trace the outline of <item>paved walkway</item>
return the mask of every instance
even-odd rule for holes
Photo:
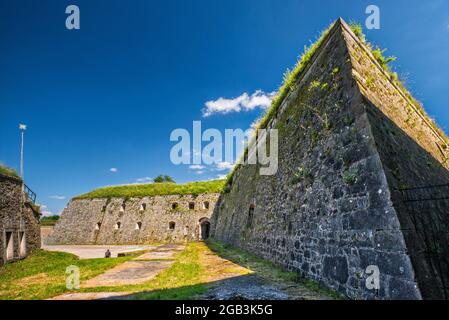
[[[125,262],[113,268],[98,276],[81,283],[81,288],[106,287],[114,287],[118,286],[142,284],[155,278],[160,273],[170,267],[174,262],[174,256],[178,253],[185,249],[185,245],[179,245],[165,244],[167,245],[152,246],[152,250],[133,259],[133,260]],[[70,293],[52,298],[52,300],[83,300],[106,299],[125,299],[132,293],[128,292],[98,292],[96,293]]]
[[[138,251],[151,250],[157,247],[153,245],[45,245],[41,248],[48,251],[57,251],[71,253],[77,255],[80,259],[103,258],[105,257],[105,253],[108,248],[111,252],[111,257],[117,257],[118,253],[133,252]]]

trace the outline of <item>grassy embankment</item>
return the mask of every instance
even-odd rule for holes
[[[52,216],[46,216],[41,218],[40,221],[41,226],[54,226],[58,220],[59,220],[60,216],[54,215]]]
[[[66,268],[71,265],[75,265],[80,268],[81,280],[81,289],[77,292],[131,292],[130,299],[191,299],[207,290],[209,286],[219,281],[254,273],[272,283],[284,283],[301,286],[324,297],[339,297],[334,292],[324,289],[315,282],[299,279],[295,273],[285,272],[271,263],[240,250],[217,242],[210,241],[206,243],[195,242],[187,244],[185,250],[177,254],[172,265],[153,279],[143,284],[108,287],[82,288],[82,282],[94,277],[119,264],[136,257],[135,255],[126,257],[109,259],[91,259],[81,260],[71,254],[39,250],[35,252],[26,259],[16,263],[8,264],[0,268],[0,299],[45,299],[69,292],[65,286]]]
[[[92,278],[117,265],[133,258],[132,256],[128,257],[108,259],[88,259],[82,260],[74,255],[66,253],[37,250],[26,259],[0,267],[0,299],[46,299],[67,292],[65,280],[66,276],[65,272],[67,267],[73,265],[78,266],[80,270],[81,281]]]
[[[20,176],[17,173],[17,171],[6,166],[2,164],[0,164],[0,174],[16,177],[18,178]]]
[[[213,180],[209,181],[191,182],[186,184],[166,183],[134,184],[130,185],[114,186],[99,188],[88,193],[75,197],[74,199],[111,198],[116,197],[126,198],[165,195],[197,195],[207,193],[221,193],[224,185],[224,180]]]

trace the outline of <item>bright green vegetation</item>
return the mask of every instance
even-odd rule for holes
[[[184,251],[177,256],[175,262],[172,266],[161,273],[152,281],[145,285],[144,286],[145,291],[136,294],[133,298],[147,300],[153,299],[164,300],[170,300],[187,299],[191,298],[195,295],[202,293],[207,289],[202,282],[202,275],[204,269],[200,262],[200,253],[205,249],[201,247],[201,243],[190,243]]]
[[[4,165],[0,164],[0,174],[2,174],[10,176],[19,177],[19,176],[16,171],[16,170],[9,168]]]
[[[323,286],[317,282],[299,277],[297,273],[284,271],[280,268],[269,261],[260,258],[252,254],[226,244],[209,240],[207,243],[210,249],[221,257],[229,260],[237,264],[254,271],[259,276],[263,278],[268,279],[274,282],[287,281],[295,282],[321,295],[331,297],[337,299],[343,298],[336,292]]]
[[[305,46],[303,53],[291,71],[288,68],[284,75],[282,84],[273,100],[270,107],[259,123],[258,129],[265,129],[269,122],[276,114],[280,106],[289,93],[295,90],[297,81],[311,60],[316,51],[321,45],[328,34],[335,24],[335,22],[321,33],[317,41],[309,46]],[[383,56],[386,49],[382,50],[381,48],[374,46],[366,40],[366,37],[363,32],[363,28],[361,24],[354,22],[350,22],[350,28],[355,34],[371,51],[373,55],[380,65],[390,76],[395,83],[413,103],[418,109],[420,113],[428,119],[435,130],[442,136],[445,141],[449,144],[449,140],[445,134],[426,113],[423,107],[411,94],[400,80],[398,74],[390,69],[389,64],[397,59],[393,56],[387,57]],[[234,174],[247,155],[248,149],[245,149],[243,154],[233,169],[228,175],[226,181],[226,185],[231,185]],[[320,87],[320,84],[315,81],[311,83],[309,90]],[[332,71],[332,75],[336,74],[340,71],[338,67]],[[326,83],[320,88],[327,89]]]
[[[342,175],[343,180],[346,184],[350,185],[354,184],[357,178],[357,172],[354,170],[346,170]]]
[[[74,265],[80,268],[81,281],[92,278],[117,265],[133,258],[133,256],[108,259],[87,259],[81,260],[76,256],[71,254],[59,252],[52,252],[41,250],[37,250],[26,259],[0,267],[0,299],[46,299],[67,292],[65,280],[66,276],[65,271],[68,266]]]
[[[283,82],[272,101],[271,106],[259,122],[257,129],[262,129],[266,128],[269,122],[276,114],[283,101],[287,97],[290,92],[294,91],[298,79],[308,65],[316,51],[320,46],[334,25],[334,22],[320,34],[317,41],[309,46],[304,46],[304,52],[298,60],[292,70],[288,69],[284,74],[283,78]],[[249,149],[245,149],[244,153],[227,177],[226,184],[231,184],[234,173],[241,164]]]
[[[372,44],[366,40],[366,36],[364,34],[362,25],[356,22],[350,22],[350,28],[355,34],[370,50],[374,57],[385,72],[389,75],[391,80],[397,85],[418,110],[420,114],[426,118],[432,126],[439,134],[445,141],[445,142],[449,144],[449,140],[442,129],[439,128],[433,119],[428,116],[424,108],[420,102],[415,99],[409,91],[404,84],[399,78],[398,74],[392,70],[389,64],[397,59],[393,56],[387,57],[383,56],[386,49],[382,49]]]
[[[93,191],[74,198],[75,199],[111,198],[116,197],[128,198],[139,197],[165,195],[185,195],[190,194],[195,195],[211,193],[221,193],[223,189],[225,181],[223,180],[212,180],[210,181],[192,182],[184,184],[166,183],[168,182],[161,183],[139,184],[105,187],[97,189]]]
[[[50,216],[42,217],[40,220],[41,227],[42,226],[54,226],[59,219],[61,217],[57,215],[52,215],[54,216]]]
[[[187,244],[185,250],[175,256],[175,261],[170,267],[163,271],[154,278],[143,284],[111,287],[98,287],[81,289],[81,292],[130,292],[129,299],[139,299],[147,300],[154,299],[161,300],[194,299],[199,295],[207,291],[210,285],[218,281],[254,273],[265,279],[276,283],[285,282],[292,284],[297,283],[320,295],[337,298],[338,294],[322,287],[316,282],[297,278],[297,273],[285,272],[271,263],[236,248],[213,241],[205,242],[192,242]]]
[[[156,183],[161,183],[166,182],[175,183],[175,182],[170,176],[166,175],[160,175],[155,178],[152,180]]]
[[[193,242],[188,244],[185,250],[175,256],[175,262],[168,268],[160,273],[153,279],[145,283],[136,285],[127,285],[111,287],[98,287],[81,289],[81,292],[135,292],[128,298],[143,300],[166,300],[189,299],[198,294],[202,293],[207,289],[203,280],[203,275],[207,268],[201,262],[200,256],[210,252],[204,243]]]
[[[291,179],[291,184],[296,184],[300,182],[305,178],[311,178],[313,177],[310,171],[310,170],[307,169],[302,167],[298,167],[296,171]]]

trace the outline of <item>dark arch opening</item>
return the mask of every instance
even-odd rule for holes
[[[210,222],[208,218],[204,218],[200,219],[200,240],[205,240],[209,238],[210,234]]]
[[[251,204],[249,210],[247,220],[247,228],[253,227],[251,226],[253,225],[254,213],[255,208],[254,204]]]

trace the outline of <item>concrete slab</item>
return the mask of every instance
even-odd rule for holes
[[[111,250],[111,257],[117,257],[118,253],[127,252],[132,252],[146,250],[151,250],[157,248],[157,246],[151,245],[50,245],[43,245],[42,249],[50,251],[56,251],[65,252],[77,255],[80,259],[103,258],[107,249]]]
[[[119,265],[92,279],[85,281],[82,285],[83,288],[116,286],[141,284],[155,278],[159,273],[172,265],[175,262],[170,260],[161,261],[129,261]]]

